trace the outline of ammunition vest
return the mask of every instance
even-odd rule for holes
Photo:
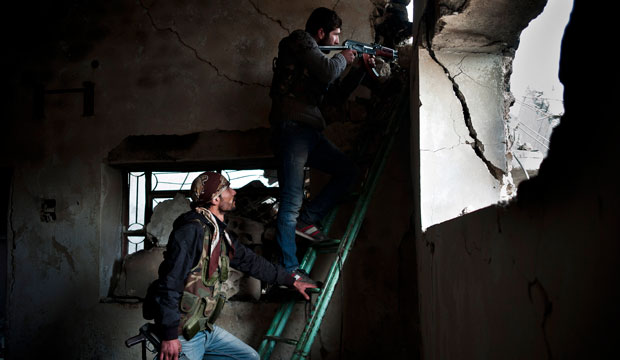
[[[270,97],[275,98],[282,97],[294,99],[304,104],[309,105],[318,106],[322,100],[323,96],[327,90],[328,84],[323,84],[311,77],[308,69],[299,58],[294,49],[300,45],[294,43],[304,37],[297,31],[288,37],[283,39],[280,43],[278,57],[273,59],[273,74],[272,85],[270,91]]]
[[[316,100],[309,96],[309,91],[306,89],[310,80],[307,71],[302,65],[294,63],[285,63],[284,58],[273,58],[273,74],[272,85],[270,95],[272,98],[281,97],[287,97],[295,99],[307,104],[316,105]]]
[[[226,301],[226,294],[222,289],[222,283],[228,279],[229,271],[229,260],[226,241],[232,247],[230,239],[225,232],[220,236],[218,226],[212,214],[208,213],[206,217],[214,228],[214,229],[197,219],[192,220],[201,224],[204,230],[203,247],[202,253],[198,264],[192,268],[186,280],[182,297],[179,304],[181,315],[179,326],[179,331],[188,341],[199,331],[207,330],[212,331],[213,325],[219,316]],[[219,246],[221,250],[219,259],[211,259],[211,243],[220,239],[215,246]],[[218,261],[218,269],[209,276],[209,261]]]

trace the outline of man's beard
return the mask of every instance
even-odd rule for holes
[[[236,205],[234,199],[232,203],[222,204],[220,204],[219,208],[220,212],[228,212],[232,211],[236,209]]]
[[[321,46],[329,46],[333,45],[329,43],[329,36],[327,36],[325,37],[319,41],[318,45]]]

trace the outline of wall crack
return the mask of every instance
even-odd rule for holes
[[[451,146],[448,146],[436,149],[420,149],[421,152],[430,152],[435,153],[440,151],[449,150],[453,150],[453,149],[462,145],[468,145],[466,144],[459,143],[459,144]]]
[[[542,320],[540,325],[548,359],[553,359],[549,338],[546,329],[547,321],[550,317],[552,312],[552,303],[546,290],[535,275],[534,280],[530,281],[527,275],[521,270],[517,264],[517,260],[512,256],[512,264],[517,274],[521,276],[527,283],[527,287],[528,299],[535,308],[538,302],[542,304]]]
[[[272,17],[266,13],[261,10],[252,0],[248,0],[249,2],[259,14],[276,23],[284,30],[289,34],[290,34],[290,30],[283,25],[282,21]]]
[[[231,82],[244,86],[257,86],[267,88],[271,86],[263,84],[254,82],[255,83],[250,83],[235,79],[222,72],[214,63],[200,55],[196,48],[187,43],[183,38],[178,31],[171,27],[159,27],[156,23],[150,11],[150,7],[148,7],[144,4],[143,0],[140,0],[140,6],[144,9],[147,16],[148,17],[153,28],[158,31],[164,31],[169,32],[175,35],[180,44],[190,50],[194,54],[195,58],[202,62],[206,64],[210,67],[216,72],[217,76],[222,77]]]
[[[75,263],[73,258],[68,248],[60,243],[56,240],[55,236],[53,236],[52,239],[52,245],[53,247],[56,251],[64,256],[67,262],[70,266],[73,272],[75,272]]]
[[[440,62],[431,46],[429,38],[427,40],[428,45],[427,49],[431,58],[441,67],[448,78],[451,81],[454,93],[461,104],[463,111],[464,120],[470,136],[473,140],[473,142],[469,143],[475,153],[485,165],[492,176],[501,183],[503,182],[503,177],[505,174],[503,170],[496,166],[484,156],[484,145],[478,138],[478,136],[472,122],[471,115],[466,99],[453,75],[451,75],[449,69]],[[455,76],[459,76],[462,72],[461,72]]]
[[[462,67],[464,60],[470,56],[466,55],[462,57],[462,59],[458,62],[457,66],[460,72],[452,77],[455,79],[459,76],[462,75],[468,78],[469,80],[477,85],[482,88],[492,89],[492,87],[488,85],[481,83],[477,80],[472,77],[463,70]]]
[[[553,359],[551,348],[546,330],[546,325],[547,321],[551,314],[552,310],[552,303],[549,299],[549,297],[545,289],[536,277],[533,281],[528,282],[528,296],[531,303],[534,304],[533,291],[535,290],[541,295],[543,302],[543,318],[541,324],[544,342],[546,347],[548,359]]]

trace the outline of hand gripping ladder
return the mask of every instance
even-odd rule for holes
[[[261,359],[266,360],[270,358],[277,342],[280,342],[296,346],[291,359],[303,359],[307,358],[339,279],[345,261],[354,243],[363,222],[369,204],[398,132],[402,121],[408,119],[409,109],[409,93],[407,85],[397,99],[395,110],[387,123],[381,142],[369,170],[344,234],[342,238],[331,245],[338,245],[336,256],[325,279],[323,288],[318,291],[319,295],[312,309],[303,331],[298,340],[280,337],[295,305],[295,301],[291,300],[281,304],[258,349]],[[310,273],[319,252],[331,244],[322,244],[308,248],[300,264],[302,269]],[[332,211],[327,217],[324,228],[325,233],[328,233],[335,217],[336,211]]]

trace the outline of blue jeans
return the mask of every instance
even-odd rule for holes
[[[214,325],[214,329],[212,332],[200,331],[188,342],[183,336],[178,337],[181,343],[182,349],[179,358],[183,354],[188,360],[217,359],[256,360],[261,359],[254,349],[223,329]]]
[[[277,219],[277,239],[282,251],[282,264],[289,271],[295,270],[299,264],[296,254],[295,227],[298,219],[308,224],[317,224],[346,192],[357,178],[358,170],[355,164],[329,141],[321,132],[312,128],[292,122],[283,122],[274,133],[274,150],[278,163],[278,177],[280,193],[280,201]],[[306,205],[300,214],[303,198],[304,170],[305,166],[317,169],[332,176],[330,181],[314,199]]]

